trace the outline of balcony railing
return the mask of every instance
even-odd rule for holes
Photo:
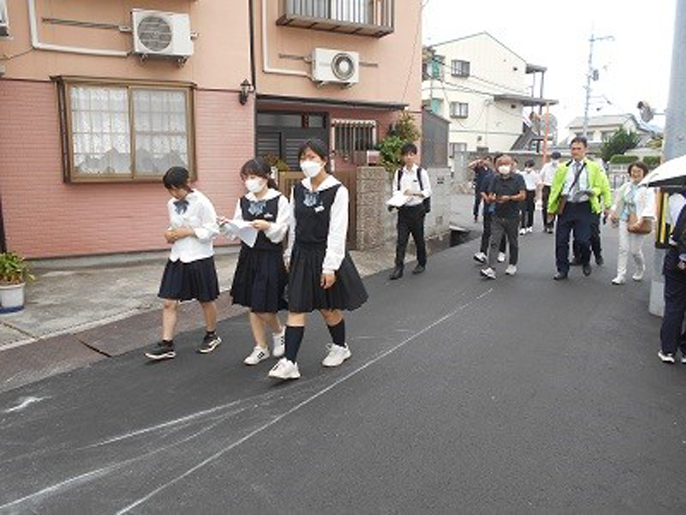
[[[394,32],[395,0],[281,0],[281,15],[276,24],[287,26],[298,27],[342,33],[363,35],[373,37],[382,37]]]

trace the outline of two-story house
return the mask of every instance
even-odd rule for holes
[[[402,110],[421,113],[421,44],[413,39],[421,19],[420,1],[372,0],[98,0],[0,0],[0,233],[7,247],[33,258],[113,253],[163,249],[168,195],[159,180],[170,165],[185,165],[220,213],[230,215],[244,189],[238,173],[243,162],[257,155],[280,159],[297,172],[297,147],[306,137],[322,137],[335,149],[334,170],[343,177],[352,174]]]
[[[459,152],[483,150],[493,152],[514,150],[536,150],[544,137],[545,129],[541,122],[544,106],[557,104],[555,100],[543,98],[546,67],[531,64],[486,31],[471,35],[433,45],[425,50],[422,92],[423,104],[437,114],[451,120],[450,133],[451,157]]]

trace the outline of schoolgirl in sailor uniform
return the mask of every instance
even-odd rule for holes
[[[166,265],[159,290],[158,296],[164,300],[162,341],[144,355],[150,359],[155,360],[170,359],[176,356],[173,339],[178,316],[178,302],[196,299],[201,305],[206,325],[206,334],[197,350],[201,353],[211,353],[221,342],[221,338],[216,334],[217,314],[215,301],[219,294],[219,285],[213,257],[214,253],[212,239],[218,235],[219,229],[216,223],[216,212],[210,200],[200,192],[190,187],[188,170],[181,167],[173,167],[164,174],[163,182],[172,197],[167,204],[170,224],[164,235],[167,241],[173,245]]]
[[[306,178],[295,186],[292,193],[289,244],[285,256],[289,268],[288,299],[289,313],[285,336],[285,355],[269,373],[270,377],[282,379],[298,379],[300,375],[296,359],[303,337],[307,313],[319,310],[327,325],[333,342],[322,364],[327,367],[339,366],[352,355],[345,341],[345,324],[342,311],[357,309],[366,302],[368,296],[357,270],[345,248],[348,224],[349,197],[348,190],[334,177],[326,172],[329,152],[325,144],[313,138],[300,147],[300,165]]]
[[[249,193],[239,199],[235,211],[234,220],[250,221],[255,229],[259,231],[257,239],[253,247],[242,243],[231,291],[233,303],[250,308],[249,318],[256,345],[252,352],[243,362],[248,365],[255,365],[270,357],[270,352],[265,337],[265,328],[270,327],[272,334],[274,357],[281,357],[284,353],[284,329],[275,313],[287,307],[284,294],[288,278],[283,258],[283,241],[289,228],[290,210],[288,201],[277,189],[276,183],[271,177],[271,168],[261,159],[255,159],[247,162],[241,169],[241,176]],[[231,237],[225,224],[220,224],[222,233]]]

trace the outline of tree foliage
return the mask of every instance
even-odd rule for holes
[[[601,156],[604,162],[608,162],[616,155],[620,155],[636,147],[639,141],[639,136],[634,132],[620,128],[612,135],[610,139],[603,144],[601,150]]]
[[[389,172],[393,172],[402,165],[401,153],[400,152],[403,145],[409,142],[413,143],[419,140],[421,136],[420,132],[416,125],[412,116],[409,112],[403,112],[398,119],[395,124],[391,126],[386,137],[379,142],[378,147],[381,154],[381,163]]]

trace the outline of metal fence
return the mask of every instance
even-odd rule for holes
[[[387,27],[393,27],[394,7],[395,0],[283,0],[282,7],[282,13],[287,16],[315,18],[338,21],[346,23]]]

